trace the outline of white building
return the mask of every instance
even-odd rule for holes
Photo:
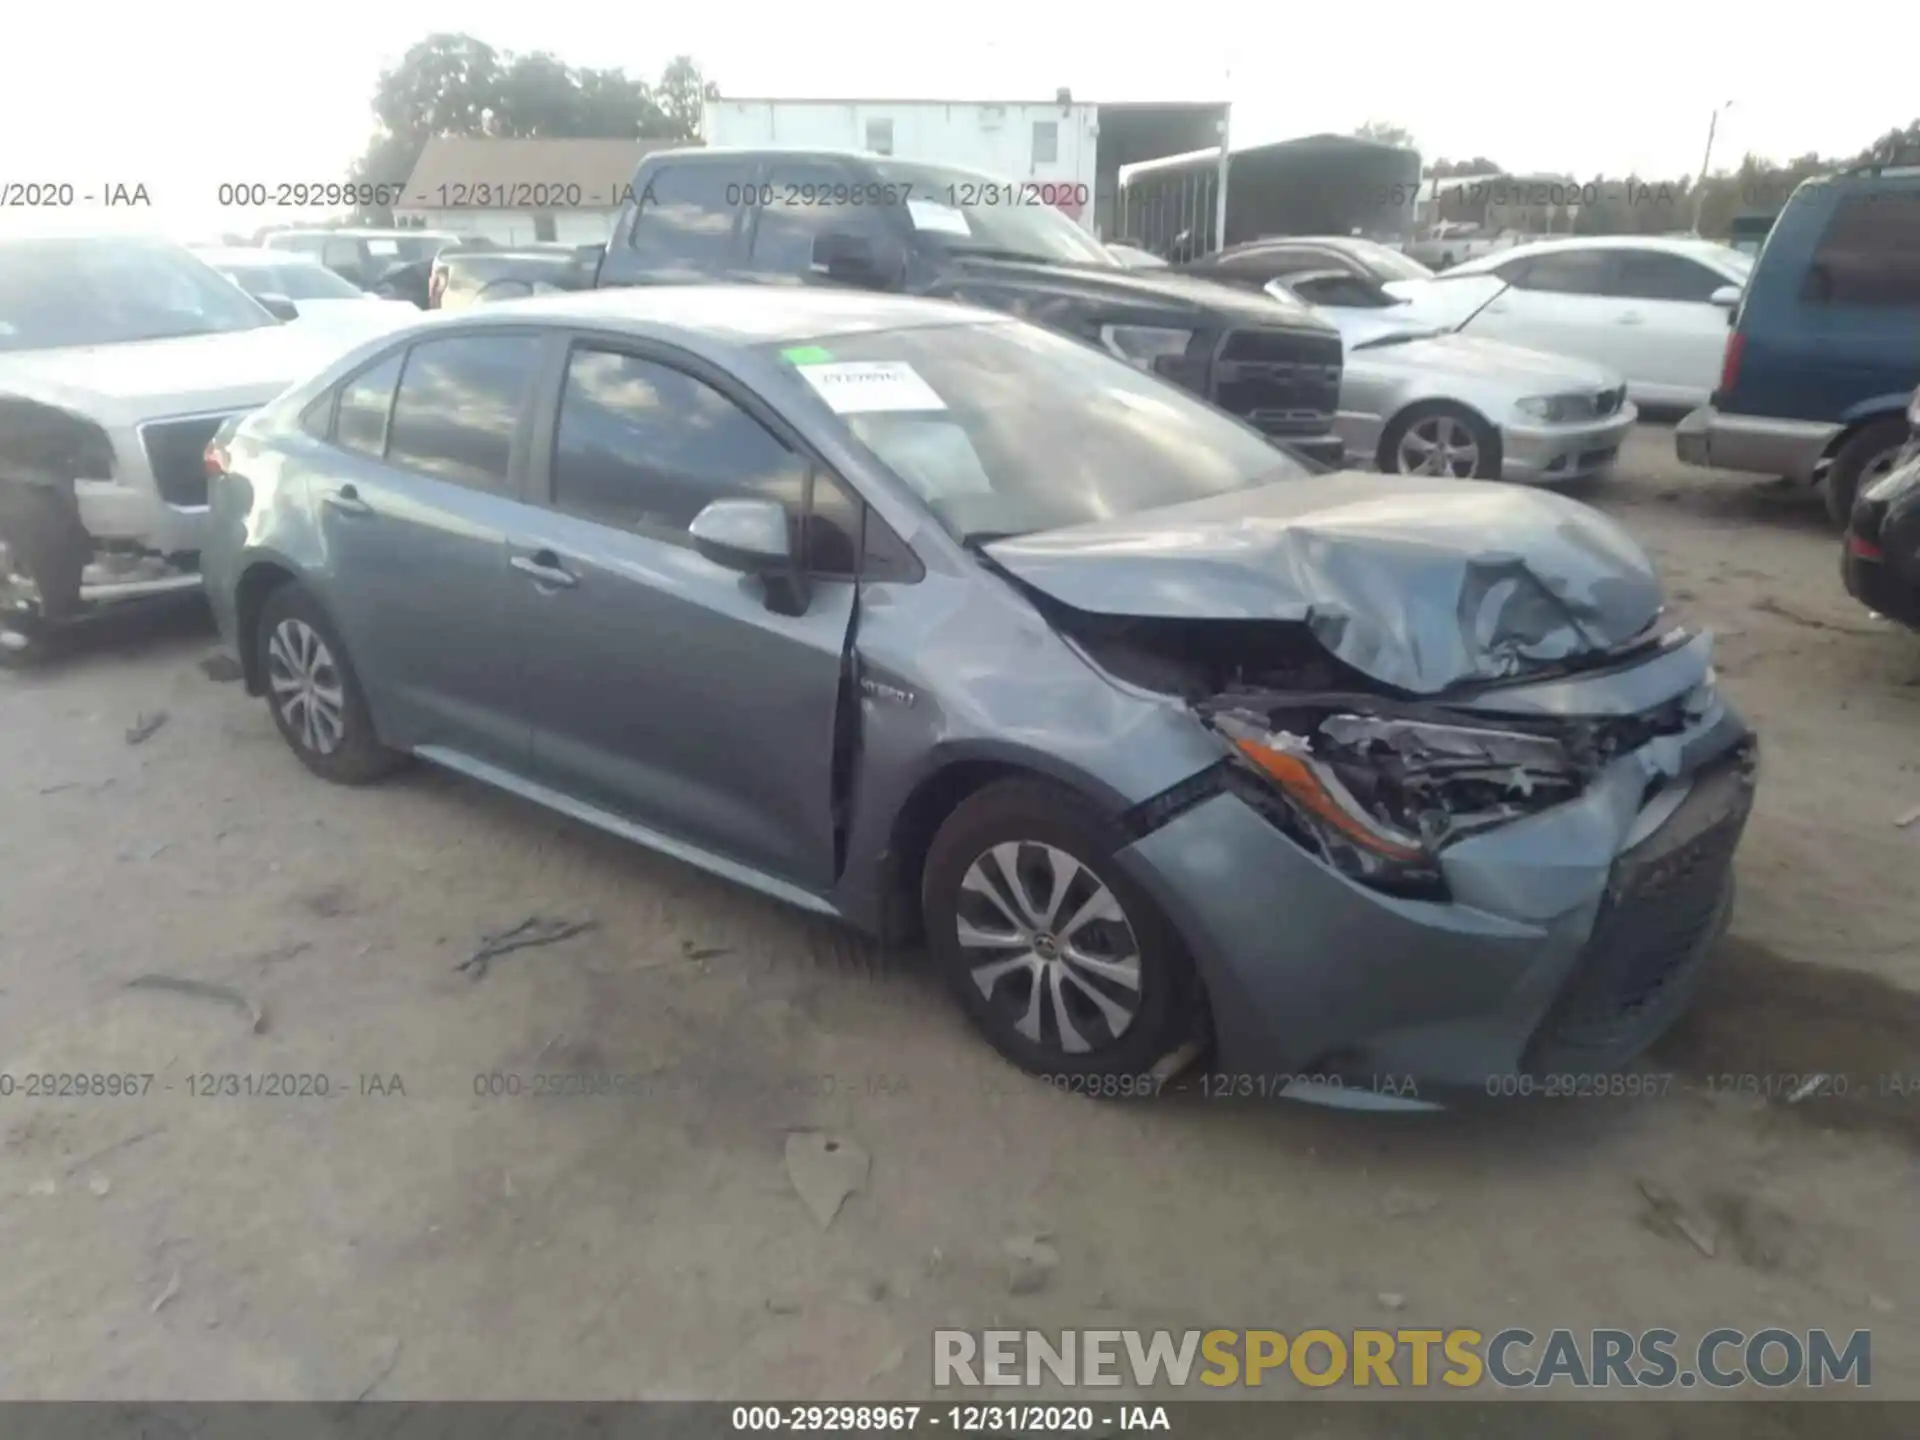
[[[721,99],[706,102],[701,133],[706,145],[869,152],[917,162],[947,164],[1038,187],[1037,192],[1097,233],[1107,232],[1121,166],[1224,142],[1229,110],[1225,103],[1093,103],[1076,101],[1063,89],[1050,101],[972,101],[852,99]]]
[[[588,244],[605,243],[641,159],[653,150],[671,147],[681,142],[607,139],[514,139],[435,137],[427,142],[402,195],[392,206],[396,224],[481,236],[503,244],[542,242]]]

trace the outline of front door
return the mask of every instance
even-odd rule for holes
[[[517,491],[540,341],[529,335],[482,333],[421,343],[384,359],[343,385],[333,422],[332,443],[350,459],[312,482],[331,580],[327,593],[384,741],[397,747],[441,746],[520,772],[528,763],[530,732],[520,671],[523,654],[508,602],[517,595],[506,544],[526,506]]]
[[[836,725],[854,602],[849,543],[843,577],[816,576],[804,614],[775,613],[761,581],[710,562],[694,550],[686,528],[707,502],[724,497],[774,498],[800,514],[809,490],[809,462],[750,410],[755,403],[712,372],[668,351],[615,348],[581,340],[567,357],[559,386],[546,484],[551,507],[531,513],[510,544],[533,640],[527,662],[536,779],[560,793],[815,894],[829,890],[835,874],[833,791]]]

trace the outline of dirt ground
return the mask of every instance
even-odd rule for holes
[[[1650,1063],[1676,1078],[1662,1099],[1513,1103],[1431,1117],[1368,1117],[1258,1101],[1104,1105],[1023,1080],[974,1037],[912,957],[889,957],[719,881],[423,766],[369,792],[330,788],[298,767],[257,702],[198,668],[214,643],[200,618],[101,638],[55,669],[0,679],[0,1077],[0,1390],[0,1398],[922,1398],[934,1326],[1574,1327],[1872,1329],[1874,1394],[1920,1398],[1920,826],[1894,823],[1920,804],[1920,638],[1867,616],[1839,588],[1836,547],[1815,495],[1677,466],[1667,430],[1643,426],[1614,478],[1586,493],[1651,546],[1684,620],[1719,632],[1723,682],[1764,736],[1761,798],[1740,859],[1737,918],[1697,1012]],[[825,1130],[871,1157],[868,1178],[824,1231],[789,1184],[787,1136]],[[597,930],[461,972],[479,938],[534,916],[596,920]],[[140,1095],[29,1099],[28,1075],[150,1074]],[[228,1074],[326,1077],[326,1098],[195,1094]],[[630,1076],[624,1095],[482,1094],[556,1072]],[[263,1009],[262,1028],[221,999],[128,984],[154,974],[228,985]],[[1642,1182],[1692,1215],[1702,1248],[1651,1215]],[[1007,1245],[1044,1236],[1056,1263],[1022,1269]],[[1797,1104],[1781,1076],[1832,1077]],[[162,711],[166,723],[136,746],[128,728]]]

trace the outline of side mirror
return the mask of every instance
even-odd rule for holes
[[[1742,287],[1735,284],[1727,284],[1715,290],[1709,297],[1709,303],[1724,308],[1731,308],[1738,304],[1742,294]]]
[[[256,300],[280,321],[287,322],[297,319],[299,315],[297,307],[292,300],[283,295],[270,293],[257,295]]]
[[[772,500],[722,499],[708,503],[692,520],[688,530],[698,553],[716,565],[760,578],[766,586],[768,607],[780,614],[803,614],[809,601],[804,578],[796,561],[792,520],[786,507]]]
[[[904,266],[899,257],[883,254],[869,236],[845,232],[830,232],[817,237],[812,248],[812,268],[839,282],[870,288],[893,289],[901,283]]]

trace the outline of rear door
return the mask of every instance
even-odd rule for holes
[[[1729,309],[1710,303],[1713,293],[1734,282],[1692,257],[1660,251],[1621,249],[1612,251],[1613,269],[1609,288],[1622,307],[1612,323],[1621,332],[1616,346],[1625,363],[1610,362],[1630,378],[1638,400],[1659,404],[1694,406],[1704,404],[1718,380],[1729,330]]]
[[[884,203],[900,186],[883,186],[867,173],[825,159],[768,160],[755,186],[757,202],[748,220],[748,268],[755,279],[776,283],[827,283],[824,275],[813,269],[813,242],[830,232],[864,237],[879,255],[908,243],[899,206]]]
[[[528,508],[521,498],[532,419],[531,399],[541,343],[537,332],[472,331],[391,351],[342,385],[332,421],[332,442],[349,461],[312,486],[332,579],[327,597],[372,704],[381,736],[397,747],[442,746],[520,773],[527,766],[530,734],[521,673],[523,654],[507,601],[517,597],[506,544]]]
[[[579,336],[548,381],[549,438],[539,446],[538,487],[551,504],[526,518],[511,544],[535,632],[524,683],[535,709],[533,747],[537,779],[552,790],[817,895],[830,888],[836,871],[833,790],[836,724],[855,596],[852,574],[861,507],[823,473],[770,412],[725,376],[671,348]],[[761,581],[715,564],[696,552],[686,528],[707,502],[728,496],[775,499],[800,516],[813,493],[812,592],[804,614],[786,615],[769,610]]]
[[[744,226],[754,198],[754,161],[745,157],[675,156],[643,172],[632,203],[624,208],[599,270],[599,285],[709,282],[741,278],[744,272]]]
[[[1623,306],[1610,292],[1612,273],[1610,252],[1602,247],[1567,247],[1526,258],[1518,258],[1494,267],[1493,272],[1511,286],[1489,304],[1467,325],[1471,334],[1608,365],[1624,373],[1631,384],[1640,379],[1629,367],[1633,329],[1620,323]]]

